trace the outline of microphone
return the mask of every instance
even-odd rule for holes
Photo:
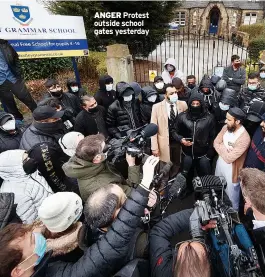
[[[139,135],[138,135],[134,138],[135,140],[139,138],[143,138],[144,139],[149,138],[157,134],[158,130],[158,126],[156,124],[152,123],[149,124],[142,130],[141,131]]]
[[[211,175],[205,175],[207,176],[199,177],[195,177],[192,181],[192,182],[194,189],[195,192],[202,192],[213,189],[217,191],[221,191],[226,188],[227,184],[225,178],[223,177]]]
[[[171,199],[172,201],[172,199],[180,197],[180,196],[186,188],[186,180],[185,176],[181,173],[179,173],[176,177],[175,181],[174,182],[169,189],[170,200]]]
[[[161,179],[168,174],[170,170],[173,165],[173,164],[171,161],[167,163],[160,172],[160,173],[154,176],[152,184],[153,184],[153,188],[154,186],[156,190],[157,189],[159,188]]]

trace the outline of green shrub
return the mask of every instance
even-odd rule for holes
[[[261,51],[265,50],[265,36],[263,35],[261,36],[251,40],[249,44],[249,56],[253,63],[254,62],[258,62],[260,57]]]
[[[253,24],[249,25],[243,25],[239,27],[239,31],[241,31],[249,34],[251,40],[255,38],[265,34],[265,24]]]
[[[68,69],[72,68],[72,65],[71,58],[48,58],[44,59],[36,59],[20,60],[21,66],[23,71],[24,79],[27,80],[45,79],[53,77],[59,72]]]

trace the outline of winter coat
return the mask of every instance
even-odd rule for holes
[[[86,89],[81,88],[80,86],[75,79],[68,79],[67,82],[68,93],[70,93],[78,97],[79,98],[80,98],[88,93],[84,90]],[[76,85],[80,88],[79,89],[77,92],[73,92],[71,88],[72,85]]]
[[[247,88],[244,88],[239,95],[239,102],[240,108],[244,110],[246,112],[248,112],[249,107],[256,101],[265,101],[265,89],[261,87],[260,87],[256,90],[252,91]]]
[[[135,100],[134,95],[132,101],[131,100],[132,113],[129,112],[124,103],[122,96],[125,90],[131,87],[126,83],[121,83],[117,88],[117,93],[118,99],[113,102],[109,107],[106,121],[109,134],[113,137],[118,138],[122,137],[122,136],[126,135],[126,131],[138,128],[142,126],[141,116],[140,113],[139,102]],[[130,117],[133,117],[136,126],[131,125]]]
[[[165,84],[169,84],[172,83],[172,79],[176,77],[180,78],[183,82],[185,85],[185,80],[186,82],[183,72],[177,69],[177,67],[176,62],[174,58],[168,58],[164,65],[164,69],[161,76],[162,76],[163,79]],[[173,65],[175,67],[175,71],[173,76],[172,77],[168,71],[167,72],[166,66],[169,65]]]
[[[234,70],[232,65],[225,68],[224,69],[222,78],[226,81],[227,85],[227,89],[228,88],[235,90],[238,94],[240,92],[241,86],[245,84],[246,80],[246,71],[245,69],[241,67],[237,70],[236,71]],[[232,78],[232,80],[228,79],[231,78]]]
[[[164,162],[169,162],[170,160],[169,134],[169,123],[167,110],[166,103],[167,100],[163,100],[163,101],[154,105],[152,111],[151,119],[151,123],[158,125],[158,133],[155,135],[151,137],[151,147],[152,151],[159,150],[160,154],[160,160]],[[182,101],[177,101],[176,106],[178,113],[177,117],[179,117],[183,112],[187,110],[187,106],[186,102]]]
[[[17,79],[19,79],[23,76],[21,76],[22,72],[21,71],[21,67],[19,61],[19,57],[17,53],[14,49],[8,42],[7,40],[0,39],[0,51],[2,52],[7,63],[9,68],[13,74]]]
[[[0,129],[0,153],[1,153],[8,150],[17,149],[19,148],[20,142],[23,134],[23,130],[21,129],[17,129],[17,131],[15,134],[11,134]]]
[[[140,106],[141,118],[144,125],[150,123],[152,110],[153,105],[160,102],[159,96],[158,94],[152,87],[148,86],[142,89],[142,101],[140,104]],[[157,95],[157,98],[155,102],[153,103],[152,103],[148,101],[148,97],[152,96],[153,95]]]
[[[124,266],[127,261],[126,260],[127,254],[130,248],[130,241],[141,221],[141,217],[144,213],[144,210],[147,204],[148,200],[149,191],[140,186],[138,186],[136,190],[132,190],[132,192],[121,209],[116,219],[106,234],[98,242],[94,244],[85,251],[83,256],[75,263],[65,263],[61,262],[53,263],[49,263],[49,253],[46,254],[41,263],[37,268],[45,267],[46,271],[46,277],[108,277],[112,276]],[[47,259],[48,261],[48,267],[47,264]]]
[[[64,135],[63,128],[63,124],[59,125],[60,121],[55,122],[57,123],[41,123],[33,122],[24,133],[22,137],[20,145],[20,149],[24,149],[28,151],[29,157],[35,159],[38,165],[38,169],[42,175],[46,180],[54,192],[63,191],[72,191],[77,192],[77,185],[66,177],[62,169],[62,165],[69,160],[69,156],[66,155],[61,148],[58,142],[59,138]],[[57,129],[57,125],[62,126],[60,130]]]
[[[17,214],[25,224],[30,224],[37,219],[38,215],[38,209],[42,203],[44,199],[53,193],[51,189],[44,178],[40,175],[38,171],[30,175],[26,175],[23,169],[23,156],[26,150],[12,150],[6,151],[0,154],[0,176],[3,180],[0,190],[1,193],[7,192],[15,194],[15,198],[14,203],[17,204]]]
[[[130,193],[132,184],[139,184],[139,174],[140,175],[138,166],[133,166],[128,168],[128,178],[129,182],[128,183],[122,178],[120,174],[115,171],[115,169],[106,162],[104,162],[97,164],[91,163],[93,162],[83,160],[75,156],[73,156],[68,162],[63,165],[63,169],[65,173],[69,177],[75,178],[78,180],[78,184],[81,196],[84,202],[85,202],[90,195],[96,190],[104,185],[111,183],[119,184],[127,195]]]
[[[103,106],[107,111],[109,107],[115,100],[116,98],[116,91],[112,89],[111,91],[106,91],[106,82],[112,82],[113,84],[113,79],[112,77],[108,75],[104,75],[99,78],[99,89],[94,96],[98,104],[99,105]]]
[[[194,158],[199,158],[203,156],[207,155],[208,158],[212,158],[214,154],[213,146],[213,142],[215,137],[215,121],[213,115],[208,112],[203,101],[200,101],[203,110],[201,115],[197,120],[192,119],[191,115],[189,110],[179,115],[176,119],[175,130],[174,128],[173,135],[174,139],[179,142],[184,138],[192,138],[193,146],[186,146],[182,145],[182,150],[185,155],[191,156]],[[190,108],[192,101],[197,100],[196,94],[192,94],[190,98],[188,107]]]
[[[74,130],[81,133],[85,136],[94,135],[99,133],[99,132],[103,134],[107,139],[108,135],[106,124],[105,122],[106,116],[106,111],[103,107],[98,105],[98,109],[100,109],[95,113],[89,113],[88,111],[84,110],[81,111],[76,118],[75,124],[74,126]],[[105,132],[100,132],[101,129],[105,130],[103,131]]]
[[[179,212],[175,214],[170,215],[166,218],[162,220],[153,227],[150,233],[149,239],[150,243],[150,251],[151,277],[173,277],[174,260],[174,250],[171,245],[171,239],[175,236],[183,232],[189,233],[189,220],[193,210],[191,209],[187,209]]]
[[[14,205],[14,193],[0,193],[0,230],[4,228],[10,222]]]

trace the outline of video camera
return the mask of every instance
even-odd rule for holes
[[[202,200],[197,200],[195,204],[195,208],[190,220],[191,234],[193,238],[197,238],[201,237],[201,225],[207,225],[210,220],[216,220],[217,224],[216,228],[209,231],[207,238],[210,245],[212,262],[214,267],[222,277],[232,277],[263,276],[261,272],[256,251],[248,234],[244,227],[240,222],[236,211],[231,207],[231,203],[224,191],[227,185],[225,179],[222,177],[208,175],[203,177],[197,177],[193,179],[193,185],[195,193],[199,194]]]
[[[125,158],[126,152],[134,157],[142,157],[142,156],[144,152],[144,147],[146,144],[148,139],[153,136],[157,134],[158,130],[158,128],[156,124],[151,123],[149,124],[134,130],[130,130],[127,132],[127,136],[123,137],[119,139],[114,138],[112,139],[108,142],[109,148],[108,153],[108,157],[107,159],[113,164],[125,160]]]

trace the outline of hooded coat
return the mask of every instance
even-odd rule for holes
[[[159,80],[163,81],[164,82],[162,77],[161,76],[157,76],[154,78],[154,82],[153,87],[157,92],[159,95],[160,101],[163,101],[165,97],[164,86],[162,89],[158,89],[155,85],[155,83]]]
[[[214,154],[213,143],[215,136],[215,121],[213,115],[209,113],[206,107],[201,94],[195,93],[191,95],[188,104],[188,109],[186,112],[179,114],[176,120],[175,128],[173,132],[173,136],[176,141],[180,142],[184,138],[192,138],[193,146],[186,146],[182,145],[182,150],[184,154],[190,156],[194,158],[199,158],[207,155],[208,158],[212,158]],[[202,108],[202,112],[199,118],[193,119],[190,112],[190,108],[193,101],[200,101]]]
[[[17,214],[25,224],[30,224],[38,218],[38,209],[42,203],[45,198],[49,196],[53,193],[51,189],[44,178],[37,171],[30,175],[26,175],[23,169],[23,156],[26,150],[21,150],[12,150],[6,151],[0,154],[0,176],[3,180],[0,190],[1,193],[14,193],[15,197],[14,204],[17,204]]]
[[[107,117],[106,121],[109,134],[113,137],[119,138],[125,135],[128,130],[138,128],[142,126],[141,116],[140,111],[139,102],[135,100],[134,93],[131,103],[131,112],[125,107],[123,99],[123,95],[126,89],[132,89],[128,83],[124,82],[117,83],[116,89],[118,98],[111,104],[108,110]],[[131,118],[133,118],[135,124],[135,128],[131,124]]]
[[[116,91],[112,89],[111,91],[106,91],[106,83],[111,82],[113,83],[113,79],[112,77],[108,75],[104,75],[99,78],[99,89],[94,96],[98,104],[99,105],[103,106],[107,111],[109,107],[115,100],[116,98]]]
[[[80,98],[85,95],[87,94],[85,90],[86,89],[81,88],[80,86],[75,79],[68,79],[67,82],[68,93],[70,93],[78,97],[79,98]],[[71,88],[71,86],[74,86],[72,85],[77,85],[79,89],[77,92],[73,92]]]
[[[145,86],[147,87],[142,88],[142,102],[140,103],[140,107],[141,117],[143,124],[149,124],[151,120],[151,116],[152,110],[153,105],[160,102],[159,96],[157,92],[150,86]],[[148,101],[148,97],[153,96],[151,95],[156,95],[157,97],[156,101],[153,103]]]
[[[172,83],[172,79],[176,77],[180,78],[183,82],[184,84],[185,82],[185,78],[183,72],[182,72],[179,70],[177,68],[176,62],[174,58],[168,58],[164,65],[164,69],[162,73],[162,77],[164,81],[165,84],[168,84]],[[166,68],[167,65],[173,65],[175,67],[175,71],[173,76],[170,75],[170,74]]]

